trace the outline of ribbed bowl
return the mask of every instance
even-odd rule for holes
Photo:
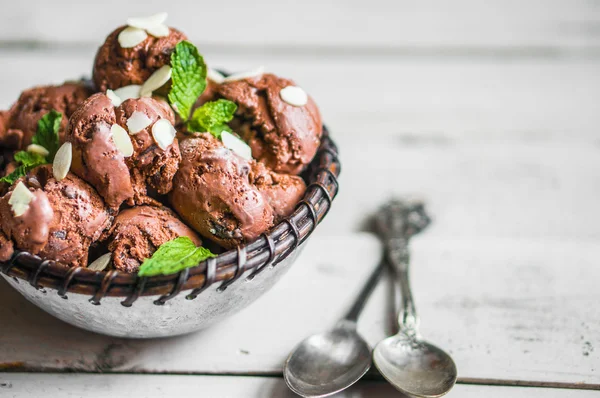
[[[49,313],[66,322],[97,333],[121,337],[142,338],[164,337],[189,333],[206,327],[237,312],[251,303],[273,286],[294,262],[310,235],[329,210],[339,188],[337,178],[341,170],[336,147],[325,128],[320,149],[305,175],[308,185],[306,194],[292,215],[256,240],[173,275],[142,278],[117,271],[96,272],[80,267],[73,268],[18,250],[8,262],[0,264],[1,275],[28,300]]]

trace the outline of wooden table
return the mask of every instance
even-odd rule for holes
[[[365,217],[392,194],[414,194],[425,198],[435,221],[428,231],[414,240],[412,277],[424,335],[450,351],[459,367],[459,382],[450,397],[592,397],[600,390],[600,39],[600,5],[591,1],[397,1],[373,0],[364,2],[339,0],[198,2],[192,7],[185,1],[145,1],[152,12],[169,8],[171,24],[187,32],[210,64],[238,71],[257,66],[293,78],[315,97],[340,149],[343,166],[341,192],[330,213],[295,266],[277,286],[245,311],[207,330],[184,337],[147,341],[118,339],[87,333],[65,324],[38,310],[1,282],[0,291],[0,396],[22,397],[55,396],[90,397],[123,396],[291,397],[280,376],[285,356],[303,337],[331,326],[342,314],[377,261],[381,249],[376,239],[361,230]],[[12,3],[0,14],[0,107],[8,107],[25,87],[89,75],[95,48],[114,26],[145,11],[123,1],[83,2],[38,0]],[[360,331],[372,345],[389,333],[391,321],[390,283],[382,281],[359,323]],[[385,397],[398,395],[374,371],[342,397]]]

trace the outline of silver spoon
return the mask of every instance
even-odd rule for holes
[[[385,245],[386,260],[396,272],[396,281],[400,286],[402,298],[402,306],[398,314],[399,332],[377,344],[373,353],[373,360],[377,368],[387,381],[400,391],[411,396],[422,397],[439,397],[450,391],[457,379],[456,365],[448,354],[439,348],[421,339],[418,329],[419,320],[413,300],[408,274],[409,262],[408,240],[415,225],[421,225],[423,229],[430,222],[421,203],[408,203],[393,199],[381,209],[376,218],[376,225]]]
[[[372,292],[378,281],[385,264],[381,262],[373,272],[346,316],[336,324],[332,330],[311,336],[300,343],[289,356],[284,366],[284,378],[289,388],[298,395],[305,397],[325,397],[336,393],[349,387],[361,378],[370,368],[372,363],[371,348],[368,344],[357,332],[357,319],[364,306],[365,302]]]
[[[289,356],[284,366],[284,378],[289,388],[297,394],[306,397],[325,397],[341,391],[349,387],[360,379],[369,369],[372,363],[371,348],[363,338],[357,333],[357,321],[366,301],[372,292],[386,263],[382,261],[373,272],[346,316],[330,331],[309,337],[299,344]],[[408,218],[403,221],[406,225],[413,225],[405,231],[411,235],[421,230],[421,225],[416,225]],[[411,217],[410,213],[403,212],[399,217]]]

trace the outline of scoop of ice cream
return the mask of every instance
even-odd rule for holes
[[[203,236],[212,240],[227,248],[234,247],[238,244],[254,239],[271,227],[278,217],[287,215],[296,203],[298,192],[303,191],[304,182],[298,177],[280,176],[254,161],[249,161],[235,154],[209,133],[202,133],[181,142],[182,162],[175,178],[170,200],[173,207],[185,221]]]
[[[303,179],[297,176],[285,174],[280,174],[267,169],[262,163],[253,162],[252,172],[250,177],[257,188],[263,195],[274,211],[275,222],[279,222],[284,218],[292,214],[298,203],[303,197],[306,191],[306,185]]]
[[[72,82],[56,86],[40,86],[23,91],[17,101],[9,111],[0,112],[0,146],[15,149],[25,149],[30,143],[37,130],[38,122],[42,117],[52,110],[62,113],[63,115],[59,132],[59,137],[63,138],[68,119],[91,93],[90,89],[83,83]]]
[[[319,146],[322,133],[322,124],[319,111],[314,101],[309,96],[305,105],[299,106],[291,105],[282,99],[281,90],[290,86],[295,86],[293,81],[270,74],[264,74],[259,76],[222,83],[216,87],[216,96],[235,102],[238,106],[238,115],[231,124],[233,128],[252,148],[253,157],[264,163],[274,171],[291,174],[298,174],[311,162]]]
[[[130,205],[155,202],[146,195],[148,187],[155,188],[159,194],[166,194],[171,190],[173,178],[177,170],[181,158],[177,138],[162,150],[153,136],[153,125],[160,119],[164,119],[174,124],[174,116],[172,110],[165,102],[151,98],[128,99],[115,108],[110,100],[104,93],[97,93],[89,98],[72,116],[67,129],[66,140],[73,143],[73,158],[71,170],[76,174],[94,186],[110,207],[117,208],[126,200]],[[111,132],[111,127],[116,124],[129,132],[127,136],[133,147],[132,156],[127,156],[119,149]],[[135,124],[139,125],[140,119],[148,125],[138,131],[129,131],[135,125],[129,121],[133,118],[138,120]]]
[[[149,78],[151,74],[162,66],[170,64],[170,56],[177,43],[187,39],[186,35],[171,27],[168,36],[158,38],[150,35],[142,42],[131,48],[122,48],[118,40],[118,36],[127,26],[121,26],[111,33],[96,54],[93,70],[93,80],[97,88],[101,91],[108,89],[114,89],[133,84],[141,85]]]
[[[99,239],[102,234],[111,224],[112,217],[109,210],[94,189],[75,175],[69,173],[62,181],[57,181],[52,174],[52,166],[46,165],[35,168],[27,176],[20,179],[34,196],[23,215],[17,216],[9,202],[18,182],[0,200],[1,229],[5,237],[13,241],[16,248],[38,255],[43,258],[55,260],[70,266],[87,266],[89,246]]]
[[[5,262],[9,260],[12,256],[14,252],[14,245],[12,241],[8,239],[4,233],[0,230],[0,262]]]
[[[112,254],[113,265],[117,270],[131,273],[137,272],[145,259],[150,258],[153,254],[162,244],[181,236],[188,236],[198,247],[202,243],[197,234],[183,223],[174,212],[165,207],[143,206],[137,206],[123,211],[117,216],[110,232],[108,249]]]

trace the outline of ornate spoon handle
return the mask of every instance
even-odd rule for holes
[[[430,219],[425,212],[423,202],[411,202],[394,199],[383,206],[378,213],[376,219],[377,226],[385,245],[385,257],[395,272],[396,282],[400,287],[402,301],[402,305],[398,315],[398,321],[400,329],[409,334],[418,334],[419,319],[416,311],[409,280],[410,253],[407,247],[411,237],[425,229],[430,224]]]

